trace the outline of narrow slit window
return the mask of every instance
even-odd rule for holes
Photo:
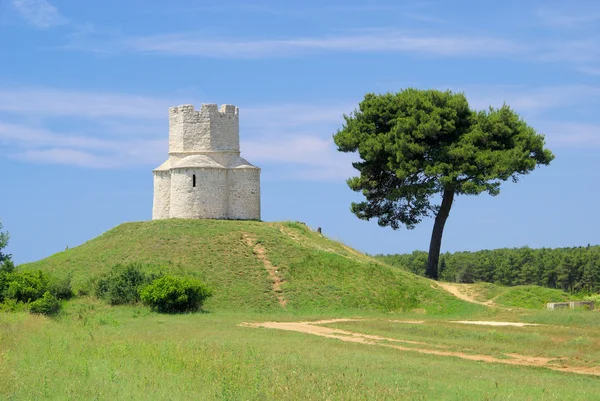
[[[193,174],[193,187],[196,187],[196,176],[197,175]]]

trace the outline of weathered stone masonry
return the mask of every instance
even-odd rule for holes
[[[182,218],[250,219],[260,219],[260,169],[254,166],[240,156],[239,141],[239,109],[232,105],[223,105],[218,110],[216,104],[202,104],[201,109],[197,112],[191,104],[169,108],[169,159],[153,171],[154,179],[154,192],[153,219]]]

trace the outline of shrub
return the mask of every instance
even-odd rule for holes
[[[9,276],[7,273],[0,271],[0,304],[4,301],[6,289],[7,289]]]
[[[47,290],[43,295],[43,296],[35,301],[30,303],[30,312],[35,313],[47,315],[53,315],[57,313],[60,309],[60,304],[57,298],[49,292]]]
[[[71,299],[74,295],[71,285],[71,277],[70,275],[65,278],[61,279],[54,278],[50,280],[48,288],[49,292],[59,300],[64,300]]]
[[[32,302],[42,297],[48,289],[48,277],[40,270],[36,271],[28,271],[11,273],[7,274],[5,286],[4,297],[25,303]]]
[[[116,265],[110,273],[101,277],[96,284],[95,295],[99,298],[104,299],[112,305],[127,304],[132,304],[140,301],[139,289],[151,282],[156,276],[146,274],[142,271],[143,267],[139,264],[133,263],[125,266]]]
[[[140,290],[141,300],[155,310],[162,313],[178,313],[199,310],[206,299],[212,295],[211,291],[202,283],[192,279],[169,276],[165,276],[155,280],[150,284]]]
[[[9,259],[5,259],[4,261],[0,262],[0,274],[4,272],[5,273],[11,273],[15,271],[15,266],[13,261]]]

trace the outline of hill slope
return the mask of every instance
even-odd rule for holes
[[[72,275],[74,289],[89,289],[94,279],[119,263],[139,262],[147,265],[149,270],[156,269],[199,278],[211,286],[215,294],[205,306],[210,310],[251,310],[258,311],[281,310],[284,306],[288,311],[357,310],[403,311],[417,309],[438,314],[471,312],[484,308],[457,299],[441,289],[432,281],[388,266],[339,243],[328,239],[299,223],[269,223],[250,221],[194,220],[173,219],[123,224],[82,245],[54,255],[40,261],[19,266],[19,269],[44,269],[60,276]]]

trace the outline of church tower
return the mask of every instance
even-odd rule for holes
[[[239,137],[239,109],[232,105],[222,105],[219,110],[216,104],[202,104],[201,109],[197,112],[191,104],[169,108],[169,159],[153,171],[154,183],[153,219],[183,218],[242,219],[260,219],[260,169],[254,166],[240,156]]]

